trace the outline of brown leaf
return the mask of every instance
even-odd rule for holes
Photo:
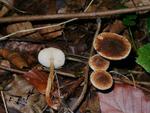
[[[37,89],[40,93],[44,94],[46,89],[47,84],[48,74],[42,71],[38,71],[40,70],[32,69],[34,70],[31,70],[23,75],[26,80]]]
[[[8,25],[6,29],[6,32],[9,34],[22,30],[32,29],[33,27],[31,22],[20,22],[22,23],[17,23]],[[18,33],[11,37],[23,38],[34,39],[36,40],[41,39],[42,39],[42,37],[38,32],[32,31],[27,31],[29,32]]]
[[[17,67],[21,69],[25,67],[28,67],[28,65],[21,55],[20,54],[16,52],[10,51],[7,49],[0,49],[0,56],[1,56],[8,60]]]
[[[115,84],[114,89],[112,92],[108,93],[97,93],[99,94],[100,104],[101,109],[102,113],[150,113],[150,99],[147,98],[141,90],[132,86],[125,84]]]
[[[18,51],[22,53],[23,52],[27,53],[32,54],[38,53],[41,49],[45,48],[45,45],[43,44],[36,44],[24,42],[10,41],[6,43],[5,48],[10,49],[16,51]]]
[[[0,107],[0,113],[5,113],[5,111],[3,107],[1,105]]]
[[[114,20],[116,21],[112,24],[109,24],[103,31],[105,32],[109,32],[118,33],[118,34],[123,31],[126,27],[124,26],[122,21],[118,20]]]
[[[9,109],[9,111],[20,111],[22,113],[41,113],[43,108],[47,105],[46,104],[44,96],[41,94],[36,90],[35,90],[33,86],[29,84],[26,80],[22,78],[17,75],[15,75],[15,77],[13,81],[4,89],[7,91],[4,91],[5,101],[6,99],[7,106]]]
[[[4,5],[0,11],[0,17],[3,17],[6,13],[7,15],[7,13],[10,9],[7,7],[5,6]]]
[[[63,87],[61,90],[61,92],[65,99],[67,99],[72,93],[73,95],[76,90],[80,85],[83,81],[84,79],[84,77],[81,77],[77,80],[73,81],[68,84],[70,85],[66,85],[66,87]],[[65,86],[65,84],[63,85]]]
[[[56,12],[56,0],[15,0],[14,6],[19,9],[24,11],[30,14],[51,14]]]
[[[80,112],[83,113],[88,113],[86,112],[93,113],[100,113],[99,100],[98,94],[95,92],[90,92],[87,97],[86,99],[80,108]]]
[[[43,39],[52,39],[62,35],[64,26],[54,26],[56,27],[51,27],[39,30],[38,30],[40,34],[45,38]],[[51,24],[47,24],[45,25],[41,25],[43,26],[39,25],[40,27],[44,26],[48,26]]]

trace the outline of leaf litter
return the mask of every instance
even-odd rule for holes
[[[93,38],[97,27],[97,25],[94,19],[90,20],[81,20],[73,22],[63,26],[62,25],[38,30],[32,30],[32,32],[20,32],[0,42],[0,63],[6,70],[0,70],[0,86],[4,92],[6,102],[9,112],[37,113],[47,113],[53,111],[51,107],[47,107],[44,94],[47,83],[47,79],[48,71],[39,64],[37,60],[37,56],[40,50],[47,47],[57,47],[65,52],[67,61],[66,61],[64,66],[59,69],[55,70],[58,76],[54,81],[54,88],[50,94],[53,105],[59,105],[58,112],[72,112],[72,108],[76,103],[82,91],[83,86],[87,82],[83,82],[87,70],[86,66],[92,45]],[[150,86],[149,81],[150,81],[149,74],[144,71],[135,61],[137,55],[136,51],[131,51],[130,56],[122,61],[116,61],[118,62],[111,61],[111,65],[107,71],[118,73],[118,77],[113,76],[114,82],[114,87],[106,92],[95,89],[89,82],[88,87],[87,94],[83,95],[85,99],[77,112],[84,113],[88,112],[95,113],[106,113],[110,112],[115,113],[125,112],[130,113],[149,113],[149,95],[148,90]],[[138,14],[129,14],[116,16],[107,18],[102,19],[102,25],[99,33],[104,32],[113,32],[127,37],[132,44],[134,42],[138,48],[149,42],[149,25],[147,16],[142,17]],[[28,1],[16,0],[7,11],[1,10],[2,14],[2,17],[8,16],[40,14],[61,13],[69,13],[82,12],[90,2],[89,0],[85,1],[78,0],[72,1],[68,0],[62,1],[56,1],[57,7],[51,6],[47,0],[42,0],[39,6],[39,0],[35,1],[34,0]],[[17,32],[21,30],[35,29],[34,28],[53,25],[56,22],[45,21],[39,22],[28,22],[8,23],[5,25],[0,27],[1,31],[0,32],[1,36],[9,35],[11,33]],[[133,7],[133,3],[130,1],[115,1],[111,0],[105,1],[100,1],[94,0],[87,11],[88,12],[107,11],[116,8],[115,6]],[[141,0],[135,0],[136,6],[148,4],[147,1]],[[128,30],[129,26],[130,28],[135,40],[131,40],[131,35]],[[56,101],[59,96],[62,101]],[[90,76],[91,70],[90,70],[87,75]],[[67,75],[74,75],[73,78]],[[2,109],[1,110],[5,110],[1,103]],[[6,3],[1,5],[6,7]],[[149,53],[147,50],[144,55]],[[139,14],[147,13],[148,12],[143,12]],[[139,22],[139,25],[134,23]],[[4,51],[9,54],[4,54]],[[68,56],[72,58],[67,59]],[[137,88],[133,87],[134,84]],[[51,3],[55,5],[55,2]],[[96,51],[92,52],[96,54]],[[122,83],[126,82],[126,84]]]

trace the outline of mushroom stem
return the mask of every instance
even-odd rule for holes
[[[54,64],[51,60],[50,65],[50,72],[47,83],[46,91],[45,95],[47,104],[48,104],[50,107],[52,103],[50,97],[50,93],[52,89],[53,85],[54,77]]]

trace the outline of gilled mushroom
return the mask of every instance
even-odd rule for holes
[[[38,60],[42,65],[46,67],[50,67],[50,65],[53,61],[54,65],[54,66],[56,69],[59,68],[64,65],[65,61],[65,55],[62,50],[55,48],[51,47],[49,48],[45,48],[39,52],[38,56]]]
[[[95,49],[101,56],[110,60],[120,60],[126,58],[129,54],[131,50],[131,45],[129,41],[124,37],[115,33],[104,32],[104,33],[99,34],[95,40],[94,41],[93,45]]]
[[[98,54],[96,54],[90,58],[89,61],[89,65],[91,68],[92,69],[95,71],[102,70],[107,70],[109,68],[110,62],[107,60],[103,58]]]
[[[113,83],[113,79],[111,75],[107,72],[103,70],[99,71],[95,71],[91,73],[90,80],[93,86],[98,89],[101,90],[106,90],[112,87]]]
[[[65,56],[62,50],[56,48],[50,47],[51,48],[46,48],[40,51],[38,55],[38,59],[41,64],[46,67],[50,67],[50,72],[47,83],[46,92],[45,91],[46,100],[49,106],[53,108],[54,109],[56,109],[60,106],[58,105],[53,105],[52,107],[52,102],[50,100],[50,93],[53,86],[54,76],[54,68],[59,68],[64,65],[65,61]]]

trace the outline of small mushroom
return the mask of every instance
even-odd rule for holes
[[[115,33],[104,32],[100,34],[99,34],[95,40],[94,39],[93,45],[95,49],[101,56],[110,60],[120,60],[126,58],[129,54],[131,50],[131,45],[129,41],[124,37]]]
[[[102,70],[107,70],[109,68],[110,62],[107,60],[103,58],[98,54],[96,54],[90,58],[89,61],[89,65],[91,68],[92,69],[95,71]]]
[[[98,89],[101,90],[106,90],[112,87],[113,83],[113,79],[111,75],[107,72],[103,70],[99,71],[95,71],[91,73],[90,80],[93,86]]]
[[[46,92],[45,91],[46,100],[49,106],[53,108],[53,109],[57,109],[58,106],[52,106],[52,103],[50,99],[50,93],[53,86],[54,76],[54,68],[59,68],[64,65],[65,61],[65,56],[62,50],[56,48],[50,47],[51,48],[46,48],[40,51],[38,55],[38,59],[41,64],[46,67],[50,67],[50,72],[47,83]]]
[[[56,69],[59,68],[64,65],[65,61],[65,55],[62,50],[55,48],[51,47],[49,48],[45,48],[39,52],[38,56],[38,60],[42,65],[46,67],[50,67],[51,62],[53,61],[54,65],[54,66]]]

